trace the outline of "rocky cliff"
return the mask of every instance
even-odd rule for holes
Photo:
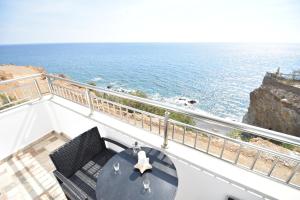
[[[44,69],[40,67],[26,66],[18,66],[9,64],[9,65],[4,64],[0,64],[0,81],[2,81],[16,78],[35,74],[44,73],[45,71]],[[27,79],[29,80],[19,80],[19,81],[0,85],[0,106],[8,103],[8,99],[4,93],[8,95],[11,99],[14,99],[18,97],[20,99],[24,98],[28,98],[28,95],[26,96],[27,93],[23,90],[18,88],[26,84],[33,84],[33,80],[31,79]],[[46,81],[44,78],[36,78],[37,81],[40,87],[41,92],[43,93],[47,93],[48,89]]]
[[[300,137],[300,89],[299,85],[300,82],[287,80],[279,77],[274,74],[267,73],[264,78],[261,86],[250,93],[250,104],[247,112],[243,119],[243,122],[250,124],[268,129],[277,131]]]

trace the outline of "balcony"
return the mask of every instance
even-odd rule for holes
[[[26,77],[1,82],[1,99],[0,124],[2,132],[0,137],[0,191],[3,197],[7,196],[10,199],[65,199],[64,195],[51,172],[54,168],[48,157],[49,153],[63,144],[69,139],[73,138],[92,127],[96,125],[103,136],[119,141],[130,146],[136,141],[146,146],[161,150],[171,158],[177,169],[179,184],[176,199],[225,199],[229,196],[239,199],[297,199],[300,194],[300,159],[297,153],[290,151],[276,151],[267,147],[231,138],[223,132],[232,132],[245,133],[265,138],[282,143],[296,146],[300,146],[300,139],[295,137],[272,131],[199,113],[174,106],[126,94],[100,88],[47,74],[40,74]],[[129,101],[158,108],[164,112],[160,115],[128,105]],[[197,120],[197,124],[189,124],[172,119],[173,112]],[[119,151],[121,150],[111,144],[110,148]]]

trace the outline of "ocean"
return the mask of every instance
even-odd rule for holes
[[[275,71],[279,66],[281,71],[287,73],[300,68],[300,44],[263,44],[197,43],[91,43],[87,44],[43,44],[21,45],[0,45],[0,64],[8,64],[42,66],[50,73],[64,74],[73,79],[83,82],[93,81],[100,87],[112,86],[113,89],[126,91],[141,90],[147,93],[150,98],[168,103],[173,103],[186,107],[184,99],[198,101],[193,105],[187,105],[189,109],[198,109],[215,115],[240,121],[247,110],[249,103],[249,93],[259,87],[266,71]]]

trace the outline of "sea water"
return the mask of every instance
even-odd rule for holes
[[[196,100],[197,104],[191,109],[199,109],[218,116],[240,120],[246,112],[249,104],[249,93],[260,85],[266,71],[276,71],[279,66],[282,72],[288,73],[300,68],[300,44],[246,44],[214,43],[90,43],[88,44],[45,44],[23,45],[0,45],[0,64],[8,64],[42,66],[50,73],[57,73],[64,74],[73,79],[83,82],[94,82],[101,87],[112,86],[113,89],[125,91],[141,90],[147,93],[151,98],[168,103],[172,103],[184,105],[181,100],[186,99]]]

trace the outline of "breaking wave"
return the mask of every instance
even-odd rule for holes
[[[96,77],[91,79],[91,81],[97,82],[103,80],[103,78],[99,76]]]

